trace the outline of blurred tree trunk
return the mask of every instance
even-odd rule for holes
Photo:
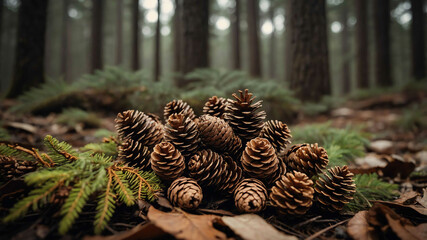
[[[341,55],[343,59],[342,64],[342,85],[343,89],[342,90],[343,94],[345,94],[349,93],[351,89],[350,68],[350,64],[349,57],[351,49],[350,50],[349,36],[348,23],[347,25],[348,15],[348,9],[347,2],[343,2],[341,12],[341,20],[343,28],[342,27],[341,38],[341,51],[342,51]]]
[[[122,64],[123,56],[123,0],[116,0],[117,2],[116,11],[116,46],[115,63],[116,65],[120,65]]]
[[[367,22],[367,4],[366,0],[355,0],[355,4],[356,16],[357,20],[355,32],[356,38],[355,40],[356,44],[356,50],[357,54],[356,61],[356,69],[357,87],[360,89],[364,89],[369,88],[369,73],[368,50],[368,38],[367,33],[368,35]]]
[[[259,28],[259,15],[258,9],[259,7],[258,0],[247,0],[247,14],[248,36],[249,58],[249,72],[251,76],[257,77],[261,77],[261,64],[260,51],[259,32],[258,34]]]
[[[139,17],[140,12],[139,5],[139,0],[132,0],[132,6],[131,4],[132,12],[132,21],[131,30],[132,34],[131,39],[132,37],[132,44],[131,42],[132,47],[131,56],[131,69],[135,71],[139,70],[140,66],[139,55],[140,55],[139,50],[140,52],[139,43],[140,36]]]
[[[412,57],[412,75],[416,80],[422,79],[426,77],[425,64],[425,43],[424,39],[425,29],[425,17],[423,11],[423,0],[411,0],[412,23],[411,26],[411,35]]]
[[[273,1],[270,1],[269,17],[273,25],[273,30],[270,35],[270,49],[269,58],[270,56],[269,63],[269,77],[273,79],[275,79],[276,75],[276,39],[275,34],[276,30],[274,24],[274,12],[275,6],[273,6]]]
[[[69,0],[64,0],[63,3],[63,11],[62,28],[61,39],[62,43],[61,54],[61,73],[63,77],[66,82],[70,81],[69,72],[68,70],[72,68],[70,66],[71,64],[71,58],[69,54],[69,46],[70,32],[70,28],[69,24],[70,24],[68,13],[68,10],[70,2]]]
[[[284,5],[285,13],[285,45],[284,50],[285,64],[285,68],[284,81],[290,83],[291,81],[291,72],[292,54],[291,47],[292,37],[290,24],[291,6],[291,2],[290,0],[286,0]]]
[[[233,69],[241,69],[240,48],[240,0],[235,0],[235,6],[234,11],[232,11],[231,22],[231,26],[232,46],[232,53]]]
[[[18,12],[18,21],[17,40],[13,80],[10,89],[8,93],[8,97],[15,97],[27,90],[43,82],[44,80],[44,68],[45,40],[47,13],[48,0],[40,0],[36,1],[30,0],[21,0]]]
[[[290,86],[295,92],[296,96],[302,100],[319,101],[323,95],[331,94],[328,56],[327,33],[327,26],[325,4],[325,0],[309,0],[305,1],[297,0],[291,0],[291,7],[292,11],[288,14],[289,18],[292,37],[291,42],[292,59],[290,72]]]
[[[155,57],[154,55],[155,62],[154,77],[155,81],[159,81],[159,79],[161,72],[161,56],[160,52],[161,48],[161,34],[160,30],[161,26],[160,18],[161,12],[161,1],[159,0],[157,0],[157,7],[158,17],[156,26],[155,41]]]
[[[208,67],[209,63],[209,56],[208,58],[209,48],[208,42],[209,36],[209,29],[208,25],[209,13],[209,1],[191,0],[183,0],[181,9],[182,13],[182,25],[181,32],[182,36],[181,51],[181,70],[184,74],[192,71],[197,68]]]
[[[1,51],[2,36],[3,34],[2,35],[3,26],[2,28],[3,22],[3,12],[4,0],[0,0],[0,57],[3,57],[3,53]]]
[[[375,45],[376,49],[375,54],[375,67],[376,83],[378,86],[385,87],[392,86],[393,83],[391,75],[390,65],[390,5],[389,0],[375,0],[373,9],[374,9],[374,25]]]
[[[93,0],[92,11],[92,24],[91,33],[92,31],[91,38],[91,67],[90,72],[92,73],[98,69],[102,69],[103,65],[102,57],[103,41],[102,31],[103,29],[103,12],[104,4],[103,0]]]
[[[174,68],[173,68],[176,73],[180,73],[180,64],[181,36],[181,20],[182,22],[181,15],[181,5],[180,0],[175,0],[175,11],[173,19],[173,31],[174,35],[173,37],[174,57]]]

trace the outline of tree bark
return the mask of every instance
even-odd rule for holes
[[[63,77],[66,82],[70,81],[69,72],[70,67],[71,63],[71,58],[69,54],[69,47],[70,31],[68,11],[70,1],[68,0],[64,0],[63,3],[63,15],[62,24],[63,26],[61,38],[62,43],[61,54],[61,73]]]
[[[328,56],[327,33],[327,26],[325,4],[325,0],[309,0],[305,1],[297,0],[291,0],[290,26],[292,35],[291,44],[292,58],[290,78],[290,87],[294,90],[297,97],[302,100],[319,101],[323,95],[331,94]]]
[[[115,63],[116,65],[120,65],[122,64],[123,56],[123,0],[116,0],[117,2],[116,11],[116,46]]]
[[[262,74],[261,69],[260,47],[259,36],[259,19],[258,4],[258,0],[247,0],[247,13],[248,35],[249,59],[249,72],[251,76],[257,77],[261,77]]]
[[[356,37],[355,41],[356,43],[356,50],[357,54],[356,61],[356,69],[357,87],[360,89],[365,89],[369,88],[369,69],[368,46],[368,40],[367,17],[367,4],[366,0],[355,0],[355,5],[357,22],[355,27]]]
[[[391,75],[390,66],[391,68],[390,59],[390,7],[389,0],[373,0],[374,6],[374,19],[375,45],[376,49],[375,56],[375,70],[376,82],[378,86],[385,87],[392,86],[393,83]]]
[[[424,39],[425,29],[425,17],[423,11],[423,0],[411,0],[412,23],[411,26],[411,36],[412,58],[412,74],[414,78],[418,80],[422,79],[426,77],[425,64],[425,43]]]
[[[209,15],[209,1],[191,0],[182,0],[182,27],[181,38],[182,42],[181,47],[181,70],[184,74],[192,71],[197,68],[208,67],[209,63],[209,55],[208,57],[209,47],[208,43],[209,33],[208,21]]]
[[[139,45],[140,33],[139,20],[139,16],[140,12],[139,7],[139,0],[132,0],[132,24],[131,28],[132,36],[132,41],[131,46],[132,44],[131,59],[131,69],[135,71],[139,69],[140,67],[139,54],[140,56],[139,50],[140,52]]]
[[[341,38],[341,55],[343,59],[342,64],[342,90],[343,94],[345,94],[349,93],[351,89],[350,68],[349,54],[350,54],[349,32],[347,23],[348,17],[348,9],[347,2],[343,2],[343,5],[341,11],[341,20],[343,28],[342,27]]]
[[[272,1],[270,1],[269,17],[273,25],[273,30],[270,35],[270,42],[269,63],[269,76],[270,78],[275,79],[276,75],[276,38],[275,36],[276,30],[274,26],[274,10],[275,8]]]
[[[174,46],[174,68],[173,68],[176,73],[178,73],[182,70],[180,68],[181,66],[180,62],[180,58],[181,42],[182,42],[181,37],[181,20],[182,22],[181,13],[181,5],[180,0],[175,0],[175,10],[173,22],[174,30],[173,28],[174,34],[174,42],[173,40]]]
[[[239,69],[241,68],[240,49],[240,0],[235,0],[235,7],[233,13],[231,17],[231,27],[232,47],[232,55],[233,69]]]
[[[292,46],[291,47],[292,38],[290,22],[290,16],[292,12],[291,8],[291,4],[290,0],[286,0],[284,5],[285,13],[285,46],[284,50],[285,64],[285,68],[284,81],[289,83],[291,82],[291,78],[292,58],[292,50],[291,52]]]
[[[4,0],[0,0],[0,57],[3,57],[3,53],[1,52],[1,48],[3,28],[2,26],[3,24],[3,12]]]
[[[19,95],[30,88],[42,83],[44,80],[44,70],[45,40],[47,13],[48,0],[40,0],[36,1],[28,0],[21,0],[18,12],[18,21],[17,40],[13,81],[11,87],[8,93],[8,97],[15,97]]]
[[[161,56],[160,52],[161,48],[161,34],[160,30],[161,26],[160,18],[161,12],[161,1],[159,0],[157,2],[157,7],[158,17],[156,26],[155,45],[155,54],[154,58],[155,60],[154,77],[155,81],[159,81],[159,79],[161,72]]]
[[[91,38],[92,36],[91,43],[91,67],[90,71],[92,74],[95,70],[103,68],[102,53],[103,45],[103,35],[102,37],[103,29],[103,12],[104,4],[103,0],[93,0],[92,19],[92,27],[91,31],[92,33]]]

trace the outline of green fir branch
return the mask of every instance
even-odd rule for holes
[[[72,146],[65,142],[60,142],[55,138],[50,135],[47,135],[44,139],[44,145],[46,146],[49,155],[55,163],[60,165],[77,160],[77,154],[72,148]]]
[[[113,141],[108,141],[110,142],[96,143],[90,143],[81,148],[82,151],[90,151],[93,153],[101,154],[105,154],[106,156],[110,156],[116,158],[118,154],[118,149],[117,144]]]
[[[14,157],[18,159],[31,161],[35,161],[36,160],[33,155],[32,155],[27,152],[26,152],[16,149],[16,147],[9,144],[1,143],[0,144],[0,155],[8,157]]]
[[[108,179],[106,187],[104,193],[100,195],[98,202],[97,209],[96,207],[97,212],[94,223],[94,230],[95,234],[100,234],[108,223],[114,213],[115,209],[116,200],[115,199],[115,194],[113,193],[112,184],[113,179],[112,178],[111,169],[109,169],[108,172]]]
[[[114,181],[114,185],[118,198],[121,202],[123,202],[128,206],[132,206],[134,203],[135,197],[134,199],[133,193],[129,186],[127,179],[126,179],[121,171],[111,171],[112,176]]]

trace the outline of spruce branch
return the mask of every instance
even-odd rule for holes
[[[105,191],[104,192],[99,198],[98,204],[97,207],[97,213],[95,217],[94,226],[94,230],[95,234],[100,234],[103,230],[112,216],[114,212],[115,208],[115,194],[113,193],[112,184],[113,179],[111,171],[112,173],[113,169],[109,168],[107,170],[108,179]]]
[[[116,171],[112,170],[110,172],[112,176],[115,183],[115,186],[116,192],[120,201],[125,203],[127,206],[131,206],[134,204],[134,200],[135,200],[132,192],[129,188],[129,186],[128,182],[120,171]]]
[[[60,142],[55,138],[50,135],[47,135],[44,139],[44,145],[47,147],[49,155],[50,155],[55,163],[61,165],[68,162],[72,162],[76,160],[77,160],[77,154],[72,150],[72,146],[65,142]]]

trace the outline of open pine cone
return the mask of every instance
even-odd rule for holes
[[[292,146],[289,150],[284,158],[284,160],[290,170],[294,170],[305,173],[310,177],[322,172],[323,169],[325,169],[329,162],[327,152],[323,147],[319,147],[317,143],[313,144],[300,144]]]
[[[185,102],[181,100],[174,100],[166,104],[166,105],[164,109],[164,117],[165,121],[168,121],[169,117],[173,114],[182,114],[193,121],[195,119],[195,115],[193,110],[188,103]]]
[[[342,210],[345,205],[351,201],[356,190],[356,186],[353,179],[354,174],[350,172],[347,166],[341,167],[337,166],[328,170],[329,174],[324,174],[317,180],[315,188],[315,200],[319,207],[330,212],[334,212]]]
[[[224,176],[223,174],[222,184],[219,185],[218,190],[219,191],[223,193],[230,194],[232,194],[234,190],[241,180],[242,180],[243,176],[243,171],[241,167],[235,162],[233,158],[227,155],[222,155],[223,158],[226,165],[225,172]]]
[[[239,89],[240,97],[233,93],[234,100],[230,100],[227,106],[227,113],[224,117],[237,135],[241,138],[243,142],[247,142],[254,138],[258,136],[264,124],[263,120],[265,119],[266,115],[265,111],[259,111],[262,106],[261,101],[252,104],[254,99],[253,94],[248,92],[248,88],[244,92]]]
[[[238,209],[238,210],[242,212],[253,213],[261,211],[265,209],[268,196],[265,186],[262,182],[257,179],[252,178],[248,178],[241,181],[237,186],[234,192],[234,197],[235,205]]]
[[[181,153],[184,157],[188,158],[194,155],[197,151],[199,147],[200,141],[199,132],[198,134],[197,125],[191,119],[182,114],[178,114],[174,113],[169,118],[165,127],[165,140],[172,143]]]
[[[20,160],[17,159],[12,157],[0,156],[0,181],[7,181],[15,177],[19,177],[27,173],[35,171],[37,168],[37,162],[34,161]]]
[[[166,181],[172,181],[176,179],[182,175],[185,169],[185,165],[184,158],[179,151],[175,148],[173,144],[168,142],[161,142],[155,146],[151,155],[151,166],[154,172],[162,179]]]
[[[273,205],[277,207],[278,211],[283,214],[300,215],[306,213],[312,205],[313,201],[313,196],[314,192],[313,185],[313,181],[309,179],[307,175],[300,172],[295,171],[292,173],[290,172],[282,176],[279,180],[275,182],[275,186],[273,186],[271,190],[270,197]]]
[[[183,177],[181,177],[172,182],[172,183],[168,189],[167,195],[172,204],[179,207],[183,209],[189,210],[196,209],[202,201],[203,197],[202,189],[194,179]]]
[[[203,113],[206,114],[217,117],[222,119],[225,112],[226,112],[227,100],[227,99],[221,97],[214,96],[210,98],[209,98],[207,102],[205,104],[203,108]]]
[[[134,167],[138,167],[142,169],[150,169],[150,156],[151,152],[148,147],[137,141],[133,141],[132,139],[129,139],[120,145],[118,149],[119,151],[118,155],[118,159],[119,159],[125,162],[130,166]]]
[[[223,178],[226,172],[226,164],[222,156],[215,152],[209,149],[198,151],[194,156],[192,156],[188,163],[188,169],[190,177],[195,179],[202,187],[208,187],[219,188],[223,182]]]
[[[290,142],[290,138],[292,137],[290,133],[291,132],[285,123],[280,122],[282,121],[274,120],[268,120],[264,125],[264,126],[261,131],[259,136],[265,138],[270,141],[271,145],[272,144],[276,151],[278,153],[285,149]]]

